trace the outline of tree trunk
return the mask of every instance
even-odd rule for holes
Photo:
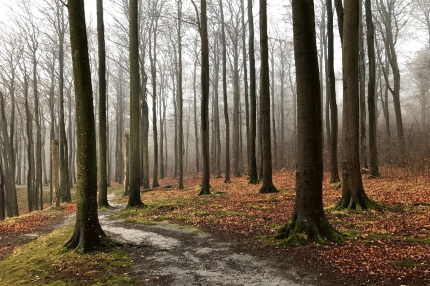
[[[252,9],[252,0],[248,0],[248,14],[249,36],[249,44],[250,80],[250,126],[249,149],[249,183],[254,184],[258,183],[257,163],[256,156],[256,138],[257,126],[256,103],[256,70],[255,63],[254,32],[254,25]]]
[[[28,97],[28,80],[26,72],[24,78],[24,93],[25,105],[27,121],[27,136],[28,140],[27,151],[28,164],[27,179],[27,191],[28,207],[29,213],[37,209],[37,205],[36,205],[34,193],[36,193],[35,187],[35,183],[34,178],[35,178],[34,159],[34,149],[33,144],[34,146],[33,135],[33,120],[29,106]]]
[[[202,152],[203,162],[202,171],[202,187],[199,195],[210,195],[210,177],[209,130],[209,61],[208,36],[206,0],[201,0],[201,13],[200,20],[201,18],[200,29],[201,43],[202,47],[201,52],[201,116]]]
[[[99,73],[99,164],[98,168],[99,174],[99,191],[98,206],[109,206],[107,195],[107,132],[106,127],[107,123],[106,116],[107,112],[106,103],[107,92],[106,91],[106,65],[105,44],[104,31],[103,8],[103,0],[97,0],[97,22],[98,44]]]
[[[5,199],[4,190],[5,182],[5,178],[3,170],[3,163],[1,158],[0,161],[0,221],[6,220],[5,219]],[[0,148],[0,155],[1,153],[1,146]]]
[[[178,96],[178,100],[177,104],[179,116],[179,127],[178,125],[179,133],[179,140],[178,145],[179,153],[178,151],[179,175],[178,188],[183,190],[184,164],[184,150],[183,127],[183,102],[182,75],[183,71],[182,60],[182,0],[178,0],[178,26],[177,30],[178,36],[178,62],[179,60],[178,67],[177,81],[178,89],[177,87]]]
[[[228,110],[227,89],[227,66],[226,68],[227,62],[227,55],[226,40],[225,29],[224,16],[223,5],[222,0],[219,0],[220,9],[221,17],[221,22],[222,50],[222,64],[223,92],[223,96],[224,110],[226,139],[225,140],[225,178],[224,183],[231,183],[230,174],[230,127]]]
[[[140,83],[139,66],[139,46],[138,37],[139,33],[138,16],[138,0],[130,0],[130,27],[129,31],[130,45],[129,50],[130,54],[129,58],[130,62],[130,123],[129,144],[124,141],[124,146],[126,149],[129,145],[129,164],[125,165],[125,168],[129,168],[129,176],[128,180],[130,189],[130,194],[128,202],[128,206],[134,206],[143,205],[140,195],[140,173],[139,138],[139,123],[140,119],[139,100],[140,95],[139,90]]]
[[[5,181],[6,191],[5,195],[6,213],[7,217],[19,216],[15,183],[14,172],[14,167],[13,154],[9,139],[7,128],[7,122],[6,118],[4,96],[0,90],[0,103],[1,115],[2,123],[0,123],[2,131],[3,143],[3,152],[5,176]]]
[[[274,51],[274,47],[273,45],[271,52],[271,63],[272,67],[271,74],[271,80],[272,84],[270,85],[271,87],[271,93],[270,91],[271,97],[272,120],[273,140],[273,144],[274,160],[273,164],[276,171],[278,168],[278,148],[277,135],[276,128],[275,107],[275,95],[274,97],[275,91],[275,64]]]
[[[331,183],[336,183],[340,181],[338,169],[338,161],[337,157],[338,149],[337,145],[338,143],[338,112],[336,98],[336,86],[334,68],[334,54],[333,15],[332,2],[331,0],[327,0],[326,4],[327,8],[327,14],[328,18],[327,25],[328,51],[328,77],[329,93],[326,98],[330,101],[331,120],[331,131],[330,154],[330,163]]]
[[[322,151],[322,121],[320,116],[321,112],[321,97],[319,81],[318,60],[316,44],[314,17],[314,6],[312,0],[293,0],[293,23],[294,43],[297,89],[297,106],[298,118],[296,189],[296,196],[294,209],[292,217],[278,233],[277,238],[287,238],[287,243],[294,244],[311,242],[324,243],[325,239],[337,241],[341,239],[341,235],[331,227],[326,218],[324,213],[322,195],[323,166]]]
[[[124,190],[123,195],[126,196],[130,195],[130,131],[126,130],[123,136],[123,147],[124,167]]]
[[[277,192],[277,188],[273,185],[272,176],[272,156],[271,152],[270,117],[270,77],[268,53],[267,19],[267,0],[260,0],[260,37],[261,57],[260,100],[260,113],[262,128],[263,169],[263,185],[260,190],[260,193],[270,193]]]
[[[249,146],[250,136],[249,105],[249,101],[248,78],[247,60],[246,39],[246,34],[245,17],[244,0],[241,0],[241,6],[242,28],[242,48],[243,64],[244,82],[245,104],[245,115],[246,131],[247,153],[247,163],[248,167],[250,164],[250,160],[249,162],[250,157],[249,153],[250,151]],[[249,169],[248,171],[248,176],[249,174]]]
[[[366,127],[366,107],[365,84],[366,79],[365,70],[365,61],[364,38],[363,32],[362,11],[362,0],[360,0],[359,3],[359,77],[360,115],[360,160],[361,164],[364,168],[368,168],[367,159],[367,150]]]
[[[376,63],[375,55],[374,32],[374,27],[372,17],[372,8],[370,0],[365,0],[366,21],[367,29],[367,40],[369,64],[368,98],[369,127],[369,143],[370,171],[372,177],[380,177],[378,160],[377,141],[377,135],[376,100],[375,96],[376,80],[376,73],[375,69]]]
[[[343,97],[342,136],[342,175],[343,179],[342,190],[342,197],[338,205],[339,208],[358,209],[367,209],[376,208],[377,204],[368,198],[363,187],[360,169],[359,150],[359,97],[358,74],[358,45],[359,3],[352,1],[345,1],[345,10],[344,35],[342,53],[343,79]]]
[[[76,111],[77,163],[78,168],[77,191],[77,211],[75,227],[73,235],[66,244],[66,248],[72,248],[81,253],[88,251],[100,245],[107,244],[108,240],[99,223],[97,212],[97,184],[96,137],[91,80],[85,19],[84,0],[68,1],[69,20],[70,26],[70,40],[73,57],[73,69],[75,92]]]
[[[60,208],[61,196],[59,181],[59,144],[58,140],[52,140],[51,143],[51,152],[52,172],[51,183],[53,191],[53,201],[51,202],[51,206],[53,203],[56,208]]]

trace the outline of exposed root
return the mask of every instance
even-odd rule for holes
[[[74,249],[74,251],[81,254],[98,249],[103,247],[110,248],[121,245],[119,242],[113,240],[106,236],[101,227],[97,227],[97,231],[91,231],[91,233],[84,234],[80,233],[81,230],[75,226],[75,231],[73,235],[70,239],[64,246],[67,249]]]
[[[311,242],[315,242],[319,244],[325,244],[329,241],[340,243],[345,240],[345,236],[336,230],[327,222],[326,222],[319,226],[315,223],[311,223],[307,222],[305,223],[291,220],[286,223],[285,227],[282,227],[274,237],[276,239],[285,239],[282,243],[283,245],[290,246],[304,245]]]
[[[342,198],[336,205],[336,209],[341,210],[346,209],[351,210],[355,210],[359,211],[364,210],[380,210],[383,208],[375,201],[374,201],[367,197],[367,196],[363,191],[356,195],[357,196],[352,196],[352,195],[348,198]]]

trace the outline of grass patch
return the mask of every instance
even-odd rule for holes
[[[126,273],[132,268],[131,258],[128,254],[117,249],[106,249],[101,252],[93,252],[82,255],[78,254],[73,251],[65,251],[63,245],[72,235],[74,226],[70,225],[56,230],[22,247],[16,248],[13,253],[0,262],[0,269],[2,269],[0,276],[0,285],[17,285],[21,284],[28,285],[137,285]]]
[[[411,259],[403,259],[401,260],[397,260],[393,262],[393,265],[399,267],[403,267],[412,268],[421,266],[422,265],[418,263]]]

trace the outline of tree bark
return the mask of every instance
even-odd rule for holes
[[[124,167],[124,190],[123,195],[126,196],[130,195],[130,131],[126,130],[123,136],[123,147]]]
[[[99,223],[97,212],[97,181],[96,140],[92,90],[91,83],[91,75],[89,62],[87,37],[85,20],[84,1],[82,0],[68,1],[69,20],[70,26],[70,40],[73,57],[73,70],[75,91],[76,113],[76,117],[77,161],[78,170],[77,189],[77,211],[75,227],[73,235],[66,244],[66,248],[74,248],[77,252],[84,253],[93,249],[98,246],[107,244],[108,240]]]
[[[97,0],[97,21],[98,43],[99,76],[99,164],[98,168],[99,172],[99,189],[98,206],[109,206],[107,195],[107,136],[106,123],[107,125],[106,114],[107,114],[106,103],[107,92],[106,91],[106,63],[105,44],[104,31],[103,8],[103,0]]]
[[[249,36],[249,54],[250,70],[249,74],[250,78],[250,91],[249,89],[250,97],[250,126],[249,149],[249,183],[254,184],[258,183],[257,163],[256,156],[256,136],[257,126],[256,103],[256,76],[254,38],[255,33],[254,30],[254,23],[252,9],[252,0],[248,0],[248,14]]]
[[[228,110],[227,89],[227,51],[226,44],[225,27],[223,5],[222,0],[219,0],[220,9],[221,17],[221,25],[222,47],[222,62],[223,94],[224,110],[226,139],[225,140],[225,170],[225,178],[224,183],[231,183],[230,174],[230,127]]]
[[[183,183],[184,175],[184,156],[183,122],[183,103],[182,74],[183,70],[182,61],[182,0],[178,0],[178,25],[177,29],[178,37],[178,62],[179,60],[178,67],[177,83],[178,87],[177,89],[178,95],[178,100],[177,104],[178,108],[179,121],[178,125],[179,131],[179,143],[178,147],[179,151],[178,154],[179,174],[178,189],[184,189]]]
[[[343,179],[342,190],[342,197],[337,206],[342,209],[344,208],[353,209],[369,209],[376,208],[377,204],[368,198],[363,187],[360,168],[359,151],[359,97],[358,74],[358,45],[359,5],[358,1],[345,1],[345,10],[344,35],[342,53],[343,79],[343,97],[342,136],[342,175]]]
[[[374,31],[374,27],[372,17],[372,8],[370,0],[365,0],[366,21],[367,29],[367,45],[369,64],[368,98],[369,127],[369,143],[370,171],[372,177],[380,177],[378,160],[377,141],[377,133],[376,104],[375,92],[376,84],[376,73],[375,69],[376,63],[375,54]]]
[[[322,107],[319,80],[318,61],[315,32],[314,15],[314,6],[312,0],[293,0],[293,22],[294,44],[297,88],[297,103],[298,123],[297,146],[296,193],[295,205],[292,217],[278,233],[277,238],[287,238],[287,243],[294,244],[311,242],[324,243],[326,239],[337,241],[341,239],[341,235],[331,227],[326,218],[324,213],[322,195],[323,166],[322,151],[322,121],[320,116]]]
[[[129,49],[130,55],[130,113],[129,156],[129,163],[127,167],[129,168],[129,180],[130,194],[128,202],[128,206],[134,206],[143,205],[140,195],[140,174],[139,129],[140,114],[139,105],[139,99],[140,95],[139,90],[140,86],[139,65],[139,46],[138,37],[139,33],[138,18],[138,0],[130,0],[129,18],[130,24],[129,33],[130,45]]]
[[[201,0],[200,32],[202,49],[201,52],[201,116],[202,152],[203,161],[202,172],[202,187],[199,195],[210,195],[210,161],[209,138],[209,68],[209,59],[207,19],[207,5],[206,0]]]
[[[61,196],[59,181],[59,144],[58,140],[52,140],[51,143],[51,152],[52,172],[51,183],[53,191],[53,201],[51,202],[51,206],[53,203],[56,208],[60,208]]]
[[[327,14],[328,18],[327,25],[328,51],[328,77],[329,93],[327,97],[330,102],[331,131],[330,154],[330,168],[331,178],[330,182],[335,183],[340,181],[338,167],[338,161],[337,157],[338,149],[337,145],[338,143],[338,112],[336,98],[336,86],[334,68],[334,46],[333,23],[333,15],[332,2],[331,0],[327,0],[326,7],[327,5]]]
[[[270,117],[270,77],[269,70],[268,47],[267,24],[267,0],[260,0],[260,37],[261,59],[260,98],[260,115],[262,124],[265,128],[262,128],[263,158],[263,163],[264,167],[263,172],[263,185],[260,190],[260,193],[269,193],[278,192],[272,181],[272,156],[271,152]]]

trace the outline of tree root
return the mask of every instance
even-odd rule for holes
[[[345,240],[345,236],[336,230],[327,222],[322,223],[321,225],[317,225],[316,223],[302,222],[290,220],[278,232],[274,237],[276,239],[283,239],[282,245],[291,246],[304,245],[313,242],[320,244],[325,244],[329,241],[340,243]]]
[[[367,196],[363,191],[356,195],[357,196],[352,196],[352,195],[348,198],[342,198],[336,205],[336,209],[341,210],[346,209],[351,210],[355,210],[359,211],[364,210],[381,210],[383,206],[379,205],[376,201],[374,201],[367,197]]]
[[[100,226],[94,231],[90,234],[85,235],[81,233],[81,229],[75,227],[75,231],[73,235],[70,239],[64,246],[67,249],[72,249],[77,253],[81,254],[101,248],[105,247],[106,248],[111,248],[122,244],[106,236]]]
[[[259,193],[275,193],[279,192],[276,187],[272,184],[263,184],[263,185],[259,191]]]

